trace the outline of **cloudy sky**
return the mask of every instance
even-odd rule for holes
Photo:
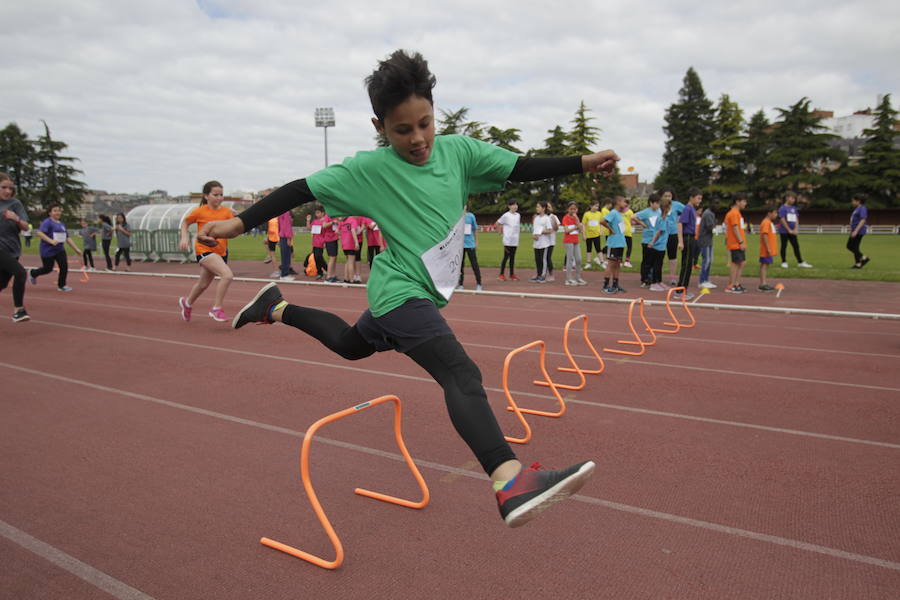
[[[314,128],[314,107],[334,106],[338,126],[328,132],[330,162],[374,145],[371,112],[361,80],[396,47],[422,51],[437,76],[436,109],[469,108],[471,118],[500,127],[522,129],[522,149],[538,146],[557,123],[567,128],[579,101],[584,100],[602,131],[599,146],[613,148],[647,180],[658,171],[664,143],[663,113],[675,99],[687,67],[695,67],[711,100],[726,92],[749,114],[763,107],[769,114],[808,95],[816,107],[843,114],[874,105],[878,93],[892,93],[896,108],[900,99],[900,3],[881,1],[786,0],[725,3],[652,0],[571,2],[456,0],[433,2],[338,0],[25,0],[3,4],[1,126],[14,121],[33,138],[42,132],[41,118],[78,159],[88,187],[115,192],[145,192],[162,188],[175,195],[198,191],[205,180],[220,179],[228,192],[263,189],[307,174],[324,166],[323,130]]]

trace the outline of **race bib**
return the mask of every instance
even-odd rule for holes
[[[471,224],[467,223],[464,226],[464,234],[467,235],[472,235],[472,228]]]
[[[786,216],[786,220],[790,223],[796,223],[797,221],[797,215],[794,213],[788,213]]]
[[[626,229],[625,226],[624,222],[619,222],[618,225],[619,233],[624,234]]]
[[[53,235],[53,240],[59,243],[65,243],[65,242],[67,238],[67,233],[65,232],[54,232]]]
[[[599,221],[597,220],[589,220],[588,224],[589,224],[590,227],[598,227],[599,225]]]
[[[696,217],[695,221],[695,225],[698,229],[700,227],[701,221],[701,217]]]
[[[311,233],[315,235],[317,235],[321,233],[321,225],[317,224],[318,225],[312,225],[311,229]]]
[[[650,216],[649,219],[650,227],[655,227],[657,223],[658,217],[659,216],[653,215],[655,216]]]
[[[741,218],[740,221],[740,227],[743,232],[746,228],[746,226],[744,218]]]
[[[458,282],[463,251],[464,221],[464,214],[443,240],[422,254],[421,258],[429,274],[436,289],[448,302]]]
[[[373,227],[374,232],[375,231],[379,231],[379,227],[376,223]]]
[[[334,232],[338,232],[339,230],[339,225],[337,224],[333,224],[332,227],[332,229]]]

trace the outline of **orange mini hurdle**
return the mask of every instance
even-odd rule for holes
[[[673,287],[668,290],[666,297],[666,309],[671,320],[663,323],[664,325],[672,327],[674,329],[667,329],[657,328],[653,329],[654,332],[671,334],[678,333],[681,328],[691,328],[697,323],[688,306],[686,298],[686,289],[683,287]],[[679,321],[674,312],[671,305],[672,296],[679,290],[681,290],[681,303],[691,322],[683,323]]]
[[[635,356],[639,356],[643,355],[647,346],[655,345],[656,340],[655,330],[650,327],[644,314],[644,300],[642,297],[631,301],[628,312],[628,325],[635,339],[633,340],[618,340],[618,343],[629,345],[640,345],[640,351],[629,351],[617,349],[606,348],[602,349],[606,352]],[[637,332],[634,325],[633,314],[635,305],[639,305],[639,315],[642,323],[645,329],[650,335],[651,339],[645,342]]]
[[[547,371],[545,361],[546,350],[544,341],[538,340],[513,350],[505,357],[502,375],[502,385],[508,404],[507,410],[514,412],[525,430],[525,437],[519,438],[505,436],[506,440],[512,443],[526,444],[532,436],[531,428],[524,417],[523,413],[556,418],[561,417],[566,411],[566,404],[557,389],[557,385],[551,380]],[[513,357],[535,347],[539,347],[539,365],[545,381],[553,393],[559,405],[559,410],[555,412],[542,411],[534,409],[520,408],[514,400],[509,390],[508,380],[510,364]]]
[[[317,421],[306,431],[300,453],[300,462],[301,476],[305,490],[315,513],[334,547],[336,557],[332,562],[280,542],[264,537],[259,541],[264,545],[281,551],[326,569],[335,569],[342,564],[344,557],[343,547],[323,509],[314,491],[309,474],[309,449],[314,435],[318,429],[327,424],[385,402],[394,402],[394,431],[397,444],[423,495],[422,500],[417,502],[359,488],[354,489],[356,494],[410,508],[421,509],[429,503],[430,496],[426,483],[414,463],[404,443],[401,432],[401,403],[398,397],[391,395],[386,395],[327,416]]]
[[[576,391],[583,389],[586,384],[585,374],[601,374],[605,369],[605,364],[602,358],[589,339],[588,330],[588,317],[584,313],[569,320],[564,326],[563,345],[564,351],[572,367],[557,367],[557,371],[563,372],[576,373],[580,380],[580,384],[576,385],[571,385],[556,383],[557,388]],[[582,369],[576,362],[569,347],[569,335],[571,326],[580,319],[583,324],[583,334],[584,340],[588,348],[597,360],[599,365],[599,369]],[[546,380],[535,380],[533,383],[540,386],[549,386]]]

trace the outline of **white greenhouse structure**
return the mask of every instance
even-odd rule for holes
[[[140,260],[176,260],[184,262],[193,259],[193,247],[187,253],[179,250],[180,230],[184,218],[199,204],[193,203],[159,204],[138,205],[127,213],[126,218],[132,232],[132,243],[131,254],[133,258]],[[191,225],[189,229],[192,238],[191,245],[196,234],[196,225]],[[224,201],[223,206],[233,208],[234,202]]]

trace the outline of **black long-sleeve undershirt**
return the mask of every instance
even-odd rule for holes
[[[298,206],[316,200],[305,179],[298,179],[285,184],[239,215],[246,231]],[[518,182],[532,181],[582,173],[581,156],[570,156],[568,157],[544,157],[518,158],[507,180]]]

